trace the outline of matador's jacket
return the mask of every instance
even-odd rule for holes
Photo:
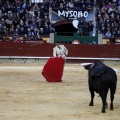
[[[53,49],[53,56],[56,57],[60,57],[64,56],[64,57],[68,55],[68,49],[63,45],[58,45],[60,46],[55,46]]]

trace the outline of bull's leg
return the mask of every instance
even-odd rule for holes
[[[94,95],[95,97],[94,90],[91,88],[89,88],[91,95],[91,100],[89,104],[89,106],[93,106],[94,104],[93,99],[94,101]]]
[[[105,113],[106,105],[106,97],[105,93],[106,95],[105,91],[102,91],[100,94],[102,101],[102,108],[101,112],[104,113]]]
[[[113,110],[114,109],[113,104],[114,97],[114,93],[111,93],[110,98],[111,99],[110,110]]]
[[[110,98],[111,102],[110,106],[110,110],[113,110],[114,109],[113,105],[114,95],[116,90],[116,86],[111,88],[110,89]],[[113,84],[113,86],[114,86],[114,85]]]
[[[110,89],[107,89],[105,94],[105,98],[106,102],[105,105],[105,109],[109,108],[108,107],[107,98],[108,90]]]

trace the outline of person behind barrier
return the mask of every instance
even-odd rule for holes
[[[116,41],[116,37],[115,39],[114,35],[111,35],[110,40],[109,38],[110,42],[115,43]]]
[[[68,54],[68,49],[63,45],[62,45],[58,42],[57,42],[55,47],[53,49],[53,56],[56,57],[62,57],[64,60],[65,58]]]

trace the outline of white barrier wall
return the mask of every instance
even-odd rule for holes
[[[102,34],[98,34],[98,44],[102,44],[102,40],[103,38]]]
[[[54,33],[50,33],[50,43],[54,43]]]

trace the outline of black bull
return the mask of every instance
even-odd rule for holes
[[[105,109],[108,107],[107,100],[106,101],[107,97],[107,94],[110,88],[110,98],[111,102],[110,106],[110,110],[113,110],[114,109],[113,105],[114,95],[116,91],[117,80],[117,76],[115,71],[110,67],[107,66],[101,62],[95,62],[95,63],[87,65],[84,66],[84,68],[88,70],[88,80],[89,88],[91,95],[91,100],[89,104],[89,106],[93,106],[94,102],[93,101],[95,94],[94,92],[97,92],[100,96],[102,100],[102,113],[105,113]]]

